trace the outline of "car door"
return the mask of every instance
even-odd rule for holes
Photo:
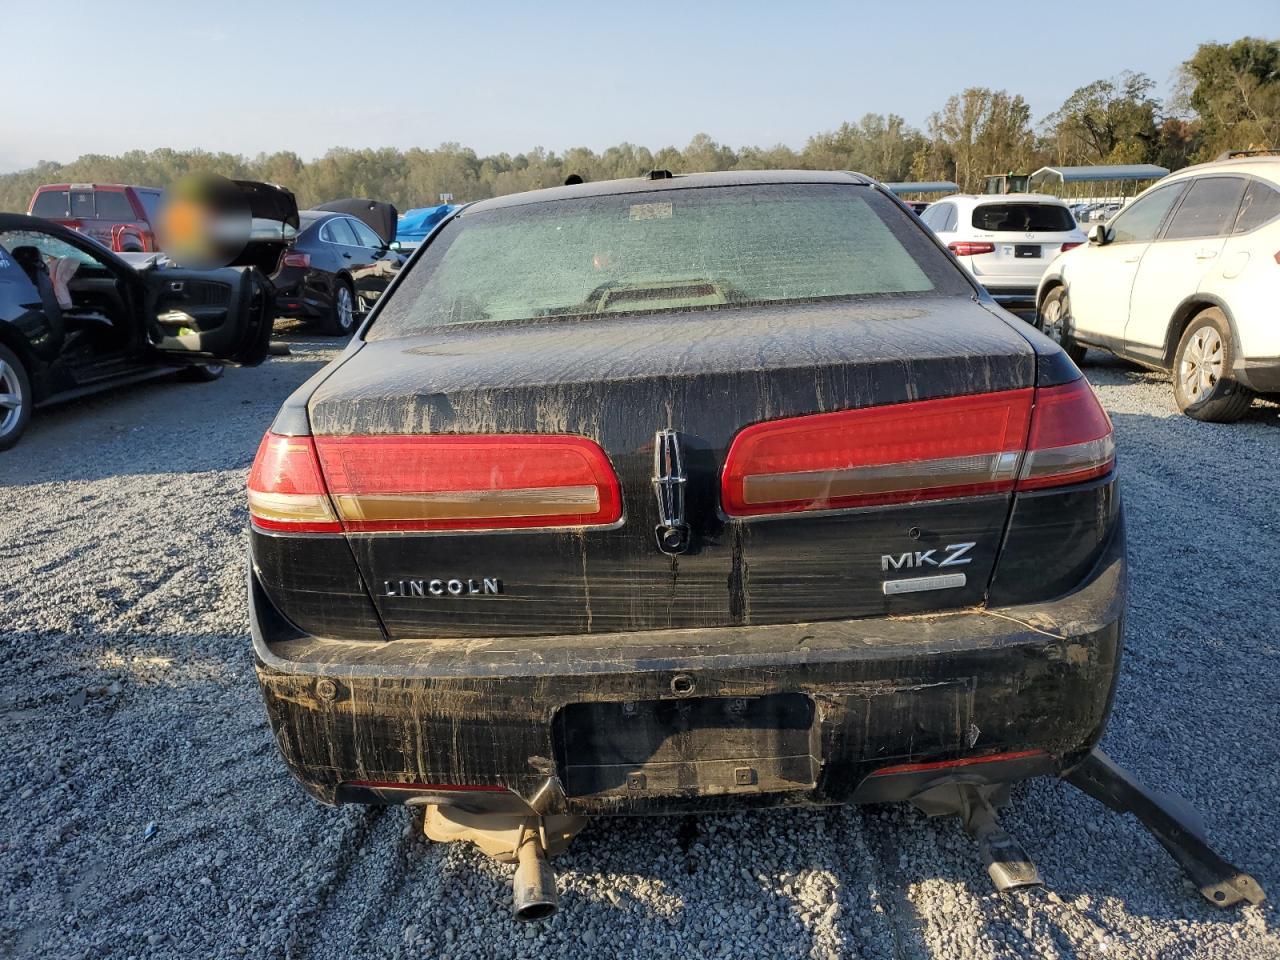
[[[1169,323],[1179,305],[1197,290],[1205,278],[1220,266],[1220,257],[1241,202],[1247,181],[1239,176],[1202,176],[1192,181],[1157,240],[1149,245],[1143,255],[1133,284],[1128,321],[1124,333],[1126,352],[1162,362]]]
[[[342,272],[350,274],[366,263],[365,252],[360,246],[352,225],[353,221],[346,217],[338,217],[331,220],[326,224],[331,245],[335,273]]]
[[[1153,189],[1137,199],[1102,229],[1103,242],[1090,242],[1080,257],[1073,256],[1066,278],[1070,300],[1071,321],[1074,334],[1090,342],[1120,346],[1128,320],[1131,291],[1142,256],[1158,234],[1173,207],[1186,188],[1184,181]]]
[[[391,251],[378,235],[366,224],[352,218],[349,222],[354,231],[368,261],[358,268],[352,270],[353,279],[356,284],[358,295],[369,307],[379,298],[402,263],[402,259],[398,253]]]
[[[151,351],[169,361],[184,363],[226,362],[249,366],[260,364],[267,357],[273,320],[267,283],[253,267],[226,267],[214,269],[165,268],[142,271],[138,275],[142,290],[142,319],[146,332],[146,342]]]

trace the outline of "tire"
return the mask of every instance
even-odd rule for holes
[[[354,330],[356,323],[356,312],[355,299],[350,282],[338,279],[335,283],[330,309],[323,322],[324,332],[332,336],[349,336]]]
[[[1065,287],[1057,286],[1048,295],[1037,310],[1036,327],[1061,346],[1071,360],[1078,366],[1082,365],[1087,352],[1087,348],[1075,342],[1070,333],[1071,323],[1069,295]]]
[[[220,379],[225,371],[225,366],[220,363],[207,363],[186,368],[182,373],[184,378],[196,382],[211,382]]]
[[[1252,404],[1254,393],[1231,377],[1235,359],[1231,329],[1222,311],[1216,307],[1204,310],[1195,316],[1186,327],[1175,351],[1172,370],[1174,395],[1178,408],[1187,416],[1206,422],[1227,423],[1239,420]]]
[[[18,442],[28,425],[34,403],[34,398],[29,375],[21,359],[9,348],[0,343],[0,450],[7,450]]]

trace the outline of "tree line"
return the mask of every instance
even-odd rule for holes
[[[1079,88],[1037,125],[1023,96],[976,86],[949,97],[920,130],[896,115],[869,114],[811,137],[799,151],[787,146],[732,148],[700,133],[684,148],[651,149],[626,142],[597,152],[580,146],[558,153],[539,147],[525,153],[482,156],[457,143],[445,143],[434,149],[333,149],[311,162],[288,150],[254,157],[194,150],[130,151],[118,156],[85,155],[67,164],[44,161],[27,170],[0,175],[0,210],[23,211],[37,185],[53,182],[106,182],[161,186],[196,170],[283,184],[295,192],[302,207],[341,197],[370,197],[394,202],[401,210],[436,204],[443,193],[461,202],[556,185],[573,173],[591,181],[636,176],[657,168],[676,172],[784,168],[859,170],[883,180],[954,180],[966,192],[978,189],[987,173],[1028,172],[1045,165],[1152,162],[1171,169],[1210,159],[1227,149],[1280,146],[1280,41],[1246,37],[1227,44],[1205,43],[1181,65],[1174,93],[1165,103],[1154,96],[1155,82],[1143,74],[1126,71]]]

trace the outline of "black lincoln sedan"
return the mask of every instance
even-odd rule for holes
[[[348,336],[354,330],[358,320],[377,300],[407,258],[394,248],[395,208],[391,208],[389,235],[381,234],[365,219],[380,221],[375,217],[362,218],[351,213],[326,210],[306,210],[299,212],[300,226],[297,238],[281,259],[279,268],[272,278],[276,288],[275,309],[277,317],[294,317],[318,320],[326,333],[336,336]]]
[[[731,808],[909,801],[932,814],[959,814],[1001,890],[1039,883],[1033,862],[995,818],[1012,781],[1055,775],[1144,821],[1217,905],[1262,898],[1254,882],[1215,856],[1175,806],[1133,782],[1098,750],[1118,677],[1126,590],[1125,541],[1112,425],[1085,379],[1057,345],[996,305],[898,199],[870,179],[850,173],[760,172],[675,176],[660,170],[644,178],[563,187],[474,203],[448,218],[395,281],[343,353],[287,400],[263,440],[247,485],[252,526],[249,595],[258,676],[279,747],[292,774],[319,801],[413,805],[432,840],[467,840],[515,868],[515,915],[532,920],[555,911],[556,886],[548,864],[592,815],[687,813]]]

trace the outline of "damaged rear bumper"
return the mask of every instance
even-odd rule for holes
[[[322,802],[445,803],[480,811],[592,814],[668,813],[729,807],[907,800],[944,775],[990,784],[1061,772],[1084,757],[1103,734],[1119,665],[1126,584],[1123,536],[1117,533],[1085,583],[1054,602],[911,617],[582,636],[460,640],[338,641],[303,635],[276,611],[251,572],[251,614],[257,671],[276,739],[290,772]]]

